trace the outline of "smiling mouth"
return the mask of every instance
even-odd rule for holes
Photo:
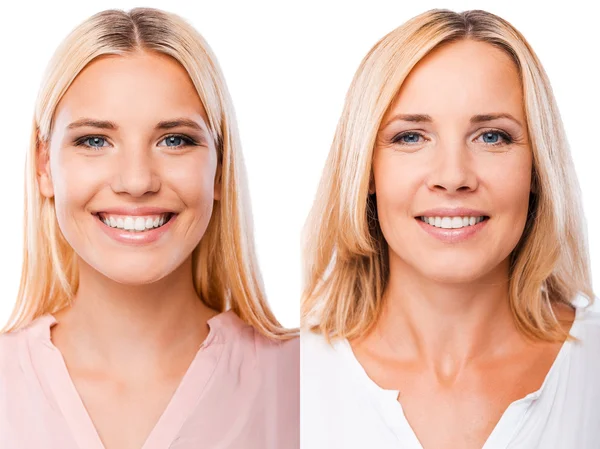
[[[118,215],[112,214],[99,213],[93,214],[107,227],[119,229],[129,232],[138,233],[160,228],[169,222],[177,214],[169,212],[157,215],[137,216]]]
[[[489,216],[467,216],[445,217],[435,216],[437,217],[429,217],[421,216],[416,218],[433,227],[444,229],[458,229],[473,226],[490,218]]]

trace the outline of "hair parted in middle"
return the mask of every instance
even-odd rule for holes
[[[389,277],[387,245],[378,223],[375,197],[368,192],[372,179],[372,159],[377,134],[383,118],[411,70],[434,49],[449,43],[467,39],[488,43],[509,55],[517,67],[523,88],[525,112],[533,156],[533,173],[528,215],[523,235],[510,257],[509,299],[515,322],[522,333],[534,339],[558,341],[568,337],[553,312],[553,303],[569,304],[579,292],[593,301],[587,241],[579,188],[563,126],[548,78],[538,58],[521,33],[505,20],[486,11],[474,10],[458,13],[437,8],[415,17],[382,38],[363,59],[351,83],[313,206],[304,229],[304,288],[302,300],[302,325],[323,334],[327,338],[356,338],[368,332],[380,317],[384,291]]]
[[[192,255],[195,288],[202,301],[217,311],[231,309],[243,320],[265,336],[275,339],[288,339],[296,332],[282,327],[268,306],[255,254],[249,198],[238,130],[232,102],[222,73],[215,56],[203,37],[187,22],[176,14],[152,8],[135,8],[127,12],[115,9],[99,12],[78,25],[63,41],[50,61],[37,98],[32,132],[26,166],[24,250],[21,282],[16,305],[4,332],[19,329],[43,314],[53,313],[68,305],[77,291],[79,280],[76,255],[59,229],[53,199],[42,197],[38,186],[36,162],[41,147],[48,144],[52,133],[53,118],[59,102],[75,78],[89,63],[104,55],[126,55],[138,52],[154,52],[171,57],[185,69],[194,85],[208,117],[207,125],[215,144],[220,171],[222,191],[221,199],[215,202],[208,228]]]

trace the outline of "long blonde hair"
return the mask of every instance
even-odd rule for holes
[[[69,304],[78,287],[78,272],[76,255],[61,233],[57,223],[53,199],[46,199],[40,194],[36,173],[36,156],[41,143],[50,140],[53,116],[59,102],[77,75],[94,59],[103,55],[124,55],[138,51],[151,51],[171,56],[183,66],[191,78],[208,116],[208,125],[217,149],[221,172],[222,198],[214,204],[213,213],[206,232],[193,253],[194,283],[200,298],[210,307],[218,311],[231,309],[243,320],[268,337],[283,339],[293,334],[279,324],[266,302],[255,254],[245,175],[234,111],[224,78],[215,56],[205,41],[192,26],[175,14],[149,8],[136,8],[129,11],[107,10],[96,14],[77,26],[60,45],[50,62],[38,95],[26,167],[24,252],[21,281],[16,305],[4,331],[14,330],[24,326],[43,314],[55,312]]]
[[[387,264],[387,246],[377,222],[375,201],[368,193],[375,140],[382,119],[410,71],[425,55],[442,44],[464,39],[486,42],[506,52],[514,61],[519,71],[524,93],[525,110],[533,155],[533,178],[528,217],[522,238],[512,254],[509,287],[509,301],[517,327],[526,335],[535,339],[555,341],[568,337],[553,312],[553,303],[569,304],[579,292],[593,300],[585,227],[578,184],[560,116],[548,79],[540,62],[523,36],[508,22],[488,12],[475,10],[458,13],[447,10],[430,10],[410,20],[381,39],[363,59],[351,84],[313,206],[304,230],[304,289],[302,301],[303,323],[331,338],[355,338],[366,334],[379,318],[382,308],[382,298],[389,275]]]

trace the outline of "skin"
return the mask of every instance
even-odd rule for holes
[[[80,283],[72,305],[54,314],[58,322],[51,330],[53,343],[61,351],[73,382],[106,448],[140,448],[162,414],[208,332],[207,320],[217,313],[203,304],[194,290],[191,253],[207,230],[214,202],[220,198],[220,170],[216,149],[208,131],[206,112],[186,71],[171,57],[154,53],[140,52],[123,56],[103,56],[90,63],[78,76],[62,98],[55,112],[53,130],[50,140],[39,149],[38,165],[40,192],[47,197],[53,197],[59,226],[63,234],[76,253],[80,269]],[[141,246],[120,243],[108,237],[92,212],[112,207],[132,207],[137,206],[163,207],[178,213],[176,221],[158,241]],[[87,126],[70,129],[69,125],[84,118],[114,122],[116,130]],[[194,121],[198,128],[180,125],[171,129],[156,129],[157,123],[182,118]],[[177,138],[167,143],[166,137],[176,134],[191,137],[194,145]]]
[[[515,327],[508,301],[509,256],[521,237],[525,225],[531,188],[532,157],[523,104],[523,93],[516,66],[507,54],[487,43],[463,40],[439,47],[420,61],[407,78],[382,121],[375,148],[371,191],[376,197],[380,225],[389,248],[390,280],[384,295],[383,313],[370,334],[351,343],[356,356],[371,378],[383,388],[401,391],[398,399],[411,426],[424,448],[481,448],[508,406],[513,402],[540,388],[562,344],[528,341]],[[483,211],[490,219],[478,234],[464,242],[442,243],[424,231],[415,217],[427,210],[441,207],[464,207]],[[501,118],[473,123],[472,117],[486,114],[509,114],[515,119]],[[556,309],[568,329],[574,318],[573,310]],[[427,114],[432,121],[408,121],[400,115]],[[507,140],[499,132],[511,136]]]

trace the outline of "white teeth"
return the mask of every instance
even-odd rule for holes
[[[134,229],[137,231],[143,231],[145,228],[145,219],[141,217],[137,217],[135,220],[134,225]]]
[[[162,226],[166,223],[169,216],[169,214],[163,214],[159,216],[148,216],[144,217],[136,216],[107,216],[101,213],[100,217],[101,221],[106,225],[110,227],[122,229],[133,232],[140,232]]]
[[[133,218],[129,216],[124,219],[124,229],[127,230],[133,230],[135,227],[135,222]]]
[[[420,217],[422,221],[436,227],[446,229],[456,229],[471,226],[483,221],[484,217],[482,216],[477,217],[473,216],[469,217]]]

